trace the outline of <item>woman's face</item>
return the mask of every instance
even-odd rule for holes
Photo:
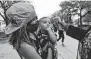
[[[45,18],[43,19],[39,22],[41,29],[45,30],[48,26],[49,28],[50,20],[49,18]]]
[[[38,20],[36,19],[32,21],[27,24],[27,31],[29,32],[33,32],[37,30],[38,26]]]

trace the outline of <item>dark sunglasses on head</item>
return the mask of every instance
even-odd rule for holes
[[[30,23],[38,19],[37,15],[36,17],[33,18],[30,22]]]

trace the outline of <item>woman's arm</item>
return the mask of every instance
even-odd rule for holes
[[[66,23],[60,21],[60,22],[57,23],[61,24],[59,25],[63,27],[66,32],[67,35],[72,37],[73,38],[74,38],[80,41],[80,40],[84,38],[84,37],[87,32],[88,31],[78,28],[80,27],[75,27],[71,25],[67,25]]]
[[[73,38],[74,38],[80,41],[80,40],[84,38],[87,32],[87,31],[77,27],[75,27],[71,25],[69,25],[68,30],[66,32],[67,35],[72,37]]]

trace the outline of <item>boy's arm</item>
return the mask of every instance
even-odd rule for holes
[[[50,48],[48,48],[48,52],[47,59],[53,59],[52,56],[53,58],[52,53],[53,55],[52,50],[51,48]]]
[[[47,30],[50,40],[54,45],[55,43],[57,39],[57,38],[55,34],[51,29],[50,27],[48,28],[47,29]]]

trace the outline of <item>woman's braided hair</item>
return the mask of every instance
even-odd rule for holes
[[[11,45],[12,43],[13,47],[15,47],[17,49],[21,48],[20,47],[20,43],[21,45],[22,41],[29,43],[27,44],[32,44],[32,42],[30,42],[30,40],[29,35],[26,30],[27,25],[25,25],[18,30],[12,33],[10,40],[9,41]]]

